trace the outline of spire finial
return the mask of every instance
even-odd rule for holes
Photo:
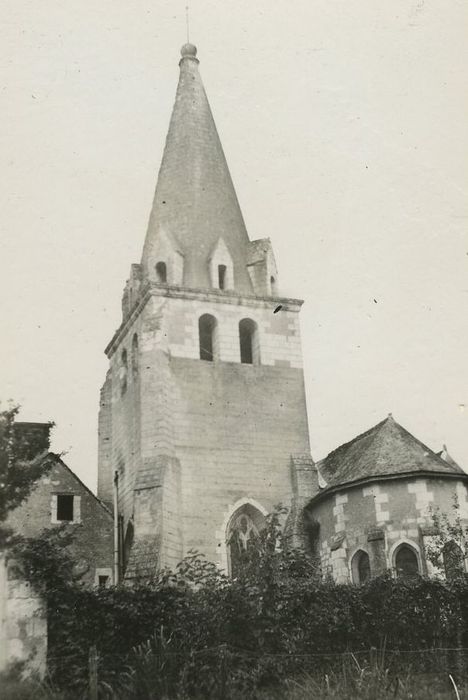
[[[186,43],[189,44],[190,42],[189,21],[189,5],[186,5],[185,9],[186,11],[186,36],[187,40]]]
[[[186,25],[187,39],[187,43],[182,46],[181,51],[181,55],[183,59],[188,58],[194,60],[197,64],[199,59],[196,59],[197,52],[197,48],[189,41],[190,37],[189,32],[190,27],[189,26],[189,5],[187,4],[185,8],[186,12]]]

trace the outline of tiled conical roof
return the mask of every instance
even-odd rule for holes
[[[454,462],[445,460],[417,439],[400,425],[390,416],[369,430],[331,452],[320,464],[321,471],[328,484],[328,489],[353,482],[385,476],[393,477],[400,474],[436,473],[453,475],[466,473]]]
[[[233,262],[234,270],[234,287],[238,291],[252,294],[252,287],[246,266],[249,240],[221,144],[199,72],[195,46],[188,44],[181,49],[180,76],[175,101],[164,151],[142,256],[143,269],[148,274],[147,266],[158,243],[158,238],[163,230],[171,236],[184,256],[184,286],[210,288],[208,261],[220,237],[224,240]]]

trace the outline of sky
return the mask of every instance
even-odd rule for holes
[[[200,69],[251,239],[271,237],[283,294],[304,299],[301,319],[312,455],[316,460],[393,413],[393,417],[436,452],[446,443],[452,456],[468,470],[468,114],[467,48],[468,4],[461,0],[193,0],[190,4],[190,40],[197,45]],[[121,296],[131,263],[139,262],[177,82],[179,51],[186,38],[185,0],[66,0],[3,0],[0,32],[1,290],[0,399],[21,404],[21,420],[55,421],[52,447],[93,490],[96,484],[98,393],[108,366],[103,350],[119,325]]]

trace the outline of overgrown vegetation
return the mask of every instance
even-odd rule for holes
[[[464,521],[461,514],[459,501],[456,494],[453,499],[452,509],[450,513],[443,512],[439,507],[431,507],[431,517],[433,525],[433,534],[426,548],[426,556],[431,563],[435,573],[446,576],[453,579],[464,575],[464,564],[465,554],[468,549],[468,526]]]
[[[152,580],[132,586],[85,591],[73,576],[72,562],[64,560],[59,538],[41,550],[35,544],[23,550],[25,570],[35,583],[41,560],[48,563],[40,582],[49,608],[49,675],[55,687],[76,697],[86,696],[89,680],[89,652],[96,648],[100,697],[145,700],[168,698],[263,698],[342,697],[424,697],[416,693],[415,678],[422,674],[438,672],[442,693],[449,693],[448,672],[462,688],[463,662],[459,652],[445,651],[466,645],[465,633],[468,616],[468,583],[464,577],[446,583],[422,578],[407,581],[386,576],[375,579],[361,587],[319,581],[313,562],[304,552],[283,548],[279,512],[272,515],[257,547],[246,554],[239,576],[232,581],[194,552],[172,572],[164,571]],[[58,558],[53,566],[55,548]]]
[[[82,587],[67,548],[74,531],[55,527],[36,539],[11,538],[12,555],[21,561],[23,573],[47,600],[49,648],[47,683],[18,683],[4,677],[1,697],[22,699],[48,697],[60,700],[89,697],[90,652],[96,660],[99,697],[126,700],[160,700],[174,698],[274,699],[337,698],[443,698],[467,697],[464,673],[466,659],[458,649],[467,647],[468,577],[458,575],[448,582],[421,578],[405,580],[382,576],[360,587],[319,580],[314,562],[306,553],[286,547],[281,535],[281,510],[272,514],[256,546],[245,554],[238,576],[231,581],[194,551],[180,563],[175,572],[163,571],[151,581],[140,581],[133,587],[87,590]],[[40,473],[33,461],[27,461],[15,487],[8,487],[3,494],[3,513],[23,499]],[[3,480],[13,476],[14,447],[9,416],[0,426],[0,467]]]

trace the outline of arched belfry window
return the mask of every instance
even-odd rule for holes
[[[361,585],[368,581],[371,576],[370,561],[368,553],[363,550],[358,550],[354,555],[351,562],[352,579],[354,584]]]
[[[459,545],[455,541],[451,540],[445,544],[442,551],[442,555],[445,574],[447,579],[453,579],[463,574],[465,570],[464,563],[464,557],[463,552]]]
[[[167,267],[165,262],[161,261],[156,264],[155,268],[156,274],[156,281],[160,284],[166,284],[167,282]]]
[[[241,363],[252,364],[259,364],[260,358],[257,323],[250,319],[242,319],[239,324],[240,357]]]
[[[259,543],[260,534],[266,525],[266,520],[264,515],[254,506],[250,504],[245,504],[234,513],[229,522],[226,535],[226,539],[228,552],[228,571],[231,576],[235,577],[239,574],[246,556],[252,549],[258,547]]]
[[[138,345],[138,337],[136,333],[134,333],[132,341],[132,352],[131,359],[132,373],[135,378],[138,374],[139,368]]]
[[[398,577],[407,578],[412,578],[420,573],[418,558],[418,556],[414,548],[409,545],[404,543],[399,546],[395,551],[394,558],[394,567]]]
[[[121,395],[125,395],[127,388],[128,364],[127,352],[126,349],[123,349],[121,354],[120,373],[120,379]]]
[[[199,319],[199,342],[200,358],[201,360],[210,361],[217,359],[217,322],[214,316],[208,314],[204,314]]]

